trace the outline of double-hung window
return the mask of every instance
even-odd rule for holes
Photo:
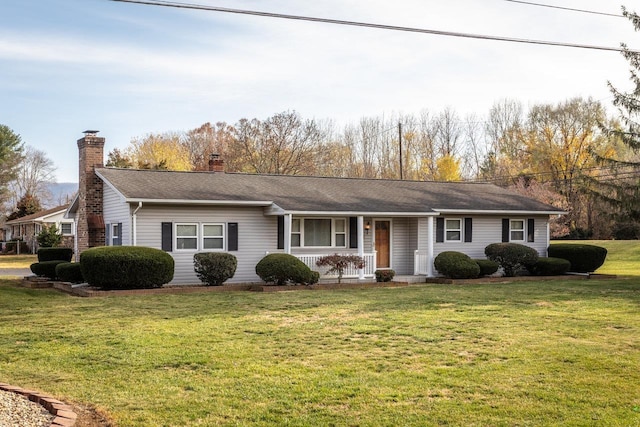
[[[225,224],[219,223],[179,223],[175,225],[175,246],[177,250],[203,250],[208,251],[225,249]]]
[[[60,223],[61,233],[64,235],[71,235],[73,234],[72,227],[72,223],[64,222],[62,223]]]
[[[202,247],[205,250],[224,250],[224,228],[223,224],[203,224],[202,229],[203,242]]]
[[[513,220],[513,218],[510,222],[510,241],[521,242],[525,241],[525,221],[521,219]]]
[[[445,221],[445,241],[450,242],[462,242],[462,219],[451,219],[447,218]]]
[[[291,246],[294,247],[300,247],[301,245],[301,237],[302,233],[301,226],[301,219],[292,219],[291,224]]]
[[[176,224],[176,250],[198,250],[198,224]]]
[[[346,219],[342,218],[335,219],[327,218],[294,218],[291,224],[291,247],[331,247],[342,248],[346,247],[347,241],[347,232]]]
[[[111,246],[122,246],[122,223],[110,223],[106,224],[105,233],[105,241],[106,245]]]

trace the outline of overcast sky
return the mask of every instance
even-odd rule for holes
[[[127,146],[131,138],[153,132],[190,130],[206,122],[224,121],[233,123],[242,118],[265,118],[281,111],[296,110],[305,118],[331,119],[340,124],[380,114],[438,112],[450,106],[462,116],[471,112],[483,116],[496,101],[507,98],[521,101],[525,107],[539,103],[556,103],[577,96],[599,99],[613,112],[607,79],[622,89],[629,89],[628,65],[620,53],[437,36],[221,13],[139,5],[102,0],[4,0],[0,9],[0,123],[11,127],[28,144],[46,152],[56,165],[58,182],[77,182],[77,142],[85,129],[97,129],[107,140],[105,152]],[[526,5],[506,0],[260,0],[191,0],[187,3],[458,32],[614,47],[624,41],[632,49],[640,49],[640,37],[627,19]],[[619,14],[621,4],[610,0],[538,0],[545,4]],[[628,9],[640,11],[638,3],[626,3]]]

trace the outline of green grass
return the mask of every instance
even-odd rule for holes
[[[630,241],[620,240],[622,241],[610,240],[589,240],[585,241],[553,241],[552,244],[557,243],[578,243],[591,244],[604,247],[608,250],[607,258],[603,266],[598,269],[595,273],[622,275],[632,275],[636,276],[640,275],[640,241],[634,240]]]
[[[118,426],[209,426],[218,425],[263,426],[423,426],[428,425],[501,426],[577,425],[640,426],[640,277],[611,280],[528,282],[460,286],[436,285],[361,290],[264,293],[247,292],[89,298],[72,297],[53,291],[18,288],[15,281],[0,281],[0,381],[44,391],[68,401],[94,404],[108,413]]]
[[[37,262],[37,255],[0,255],[0,275],[1,273],[1,269],[5,268],[10,269],[29,268],[32,263]]]

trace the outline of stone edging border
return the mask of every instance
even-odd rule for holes
[[[12,386],[5,383],[0,383],[0,390],[14,393],[22,395],[31,401],[42,406],[50,413],[54,416],[51,427],[72,427],[76,424],[77,415],[70,406],[48,395],[36,391],[24,389],[20,387]]]

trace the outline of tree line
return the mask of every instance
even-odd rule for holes
[[[620,127],[619,123],[608,117],[603,104],[592,99],[574,98],[560,103],[534,105],[527,110],[516,100],[497,101],[485,116],[469,115],[462,117],[451,107],[438,112],[370,117],[339,127],[332,121],[305,118],[295,111],[281,112],[265,119],[243,119],[234,124],[222,122],[205,124],[189,131],[151,134],[133,139],[125,150],[115,149],[108,154],[107,166],[183,170],[207,170],[210,154],[218,154],[224,159],[226,172],[332,176],[338,177],[451,181],[484,181],[507,187],[566,210],[568,214],[555,222],[552,230],[555,237],[570,235],[576,237],[611,237],[615,223],[608,206],[591,189],[594,180],[605,181],[619,168],[604,165],[602,158],[617,158],[632,161],[637,154],[615,135],[604,130]]]

